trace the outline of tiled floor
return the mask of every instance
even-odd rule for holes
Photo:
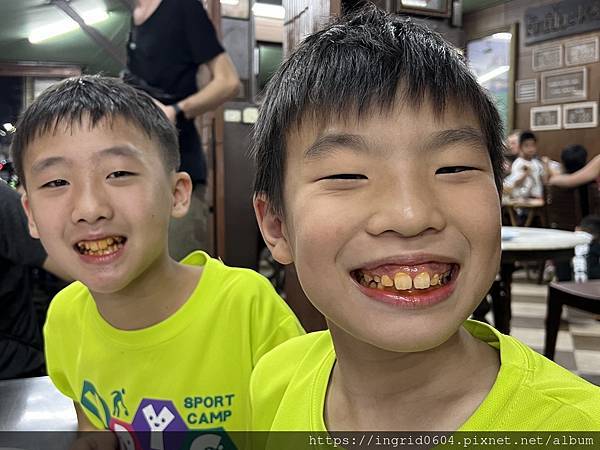
[[[600,386],[600,321],[596,320],[594,315],[571,308],[565,308],[563,312],[563,320],[557,341],[555,362],[574,372],[593,383]],[[516,273],[512,288],[512,309],[511,334],[538,352],[543,353],[545,330],[546,301],[547,285],[538,285],[533,281],[528,281]],[[490,324],[494,320],[489,316]]]

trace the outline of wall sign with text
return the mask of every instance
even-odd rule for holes
[[[520,80],[516,82],[515,91],[515,99],[516,103],[530,103],[538,101],[538,88],[537,79],[533,78],[535,79]]]
[[[535,47],[532,52],[532,71],[541,71],[561,68],[563,64],[563,52],[561,44],[554,44],[549,46],[545,46]]]
[[[589,128],[596,127],[598,123],[598,102],[594,101],[589,102],[584,102],[568,104],[563,105],[563,118],[564,122],[563,126],[565,129],[580,128]]]
[[[527,45],[548,40],[582,33],[593,30],[600,29],[600,0],[565,0],[529,8],[525,12],[524,22],[525,28],[525,44]]]
[[[562,110],[561,105],[551,105],[553,106],[532,107],[530,110],[530,129],[534,131],[553,130],[557,130],[561,129],[561,118]]]
[[[587,98],[587,67],[577,67],[546,72],[542,73],[541,84],[542,103],[561,102],[583,100]]]
[[[599,41],[598,36],[594,36],[584,39],[576,40],[565,43],[565,64],[568,66],[580,65],[597,62],[599,59]]]

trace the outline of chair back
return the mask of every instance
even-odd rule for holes
[[[578,189],[567,189],[555,186],[549,185],[545,187],[545,202],[546,222],[547,226],[551,228],[564,230],[573,231],[577,225],[581,222],[582,216],[579,194]]]

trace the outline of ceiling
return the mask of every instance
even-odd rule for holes
[[[66,18],[66,14],[56,6],[48,4],[48,0],[0,0],[0,62],[13,61],[39,61],[73,63],[81,64],[86,71],[117,74],[121,67],[85,33],[79,29],[37,44],[31,44],[27,39],[30,32],[36,28]],[[80,14],[103,5],[109,13],[109,19],[93,26],[114,44],[118,50],[124,52],[129,22],[129,14],[125,2],[121,0],[71,0],[68,4]]]
[[[0,62],[15,61],[34,61],[75,63],[81,65],[86,72],[91,73],[99,72],[115,75],[121,69],[120,64],[115,61],[84,32],[79,29],[51,39],[39,44],[31,44],[27,39],[30,31],[38,27],[66,17],[65,13],[55,6],[49,4],[47,0],[0,0]],[[94,26],[120,51],[124,52],[129,24],[129,14],[125,0],[67,0],[72,7],[80,13],[104,5],[109,13],[109,19]],[[463,12],[467,13],[508,2],[499,0],[463,0]],[[280,3],[280,0],[264,0],[270,3]]]

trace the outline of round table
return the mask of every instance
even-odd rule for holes
[[[588,243],[592,240],[588,234],[552,229],[502,226],[502,246],[501,266],[499,276],[490,290],[495,327],[500,331],[506,334],[510,333],[511,305],[511,293],[512,275],[515,269],[515,261],[542,262],[550,259],[556,261],[568,261],[573,258],[575,246]]]

